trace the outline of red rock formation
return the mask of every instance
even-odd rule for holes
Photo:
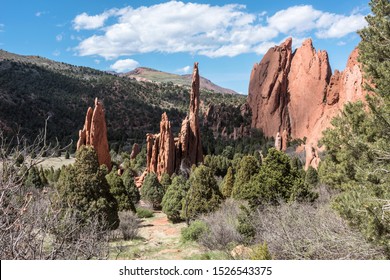
[[[289,128],[289,121],[287,107],[288,98],[287,91],[287,76],[289,72],[291,63],[292,55],[291,45],[293,40],[289,37],[282,45],[271,48],[264,56],[259,64],[255,64],[252,70],[250,80],[248,96],[248,103],[252,111],[252,127],[261,129],[265,135],[270,137],[276,135],[276,132]]]
[[[279,132],[278,131],[275,137],[275,148],[280,151],[281,149],[281,144],[282,146],[281,141],[281,137]]]
[[[141,150],[140,151],[140,146],[136,143],[135,143],[132,148],[131,154],[130,155],[130,159],[135,159],[138,154],[139,154]]]
[[[109,147],[107,137],[107,130],[104,111],[102,104],[100,103],[96,97],[95,102],[95,107],[93,110],[90,106],[87,111],[85,122],[83,129],[79,131],[79,139],[77,143],[77,150],[83,145],[88,145],[93,146],[97,154],[98,160],[100,165],[105,164],[110,171],[111,169],[111,158],[109,152]]]
[[[288,76],[288,91],[290,99],[288,105],[289,118],[291,127],[290,134],[292,138],[302,138],[308,135],[308,133],[321,116],[323,104],[331,75],[331,69],[329,63],[327,52],[323,51],[316,52],[312,44],[312,40],[310,39],[304,41],[301,47],[296,50],[293,56],[290,69]]]
[[[283,130],[281,139],[282,143],[281,151],[282,149],[282,151],[286,151],[287,150],[288,140],[288,133],[286,129],[284,130]]]
[[[170,175],[182,168],[190,168],[192,164],[196,164],[203,161],[203,157],[199,123],[199,82],[198,63],[194,63],[194,68],[191,94],[190,99],[189,113],[182,123],[181,129],[178,137],[174,138],[172,132],[171,126],[166,113],[163,113],[160,125],[160,134],[147,134],[147,165],[146,172],[153,172],[157,174],[159,179],[164,172]],[[138,185],[142,184],[144,176],[137,178]]]
[[[339,114],[345,103],[363,100],[366,93],[363,88],[364,81],[361,67],[357,60],[358,50],[356,49],[350,54],[345,71],[336,71],[332,76],[326,51],[316,52],[309,38],[291,55],[291,38],[281,45],[270,49],[259,64],[254,65],[249,86],[248,103],[252,110],[252,127],[262,129],[265,136],[271,137],[283,130],[282,141],[282,150],[286,150],[287,139],[289,135],[293,138],[306,139],[308,155],[312,155],[314,150],[315,157],[311,156],[310,162],[318,163],[319,159],[316,148],[318,141],[322,136],[322,131],[329,127],[331,119]]]

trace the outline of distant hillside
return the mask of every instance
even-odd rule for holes
[[[142,143],[145,139],[145,134],[149,132],[154,133],[158,131],[162,112],[166,111],[174,129],[178,131],[182,120],[187,112],[189,101],[189,87],[176,85],[171,82],[162,82],[158,83],[142,82],[86,67],[75,66],[36,56],[22,56],[0,50],[0,130],[9,135],[15,135],[16,131],[30,138],[35,137],[44,126],[45,119],[50,116],[48,123],[48,137],[53,140],[57,139],[63,143],[68,143],[71,139],[76,141],[78,136],[78,130],[82,128],[87,108],[92,105],[95,96],[102,100],[106,111],[109,142],[116,148],[130,145],[135,142]],[[212,104],[225,104],[235,106],[240,105],[246,102],[246,96],[215,93],[209,90],[201,90],[201,109],[203,113]]]
[[[143,67],[139,67],[134,70],[127,73],[120,75],[126,77],[133,78],[139,81],[144,81],[162,83],[166,83],[171,82],[176,85],[191,86],[192,76],[191,74],[185,75],[180,75],[164,72],[157,70],[149,68]],[[201,76],[200,79],[200,85],[201,89],[212,91],[217,93],[230,94],[239,94],[232,90],[221,87],[215,84],[209,80]]]

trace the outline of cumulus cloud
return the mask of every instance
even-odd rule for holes
[[[185,3],[178,1],[172,1],[150,6],[143,6],[135,9],[128,7],[121,9],[112,9],[97,15],[89,15],[85,13],[76,16],[73,22],[73,28],[79,31],[85,29],[99,29],[99,31],[79,43],[75,50],[80,56],[98,55],[107,59],[116,59],[121,56],[154,52],[173,53],[183,52],[204,55],[209,57],[234,56],[245,53],[264,53],[266,48],[282,37],[291,36],[302,38],[314,34],[319,38],[341,38],[365,25],[364,16],[360,14],[342,15],[317,10],[310,5],[294,6],[269,15],[265,12],[255,14],[247,13],[245,5],[231,4],[220,6],[216,5],[192,3]],[[109,18],[111,17],[110,24],[106,24]]]
[[[190,66],[186,66],[182,68],[176,70],[177,73],[182,74],[186,74],[190,73],[191,69],[191,68]]]
[[[58,34],[56,37],[56,41],[59,42],[63,40],[63,35],[62,34]]]
[[[110,65],[110,69],[120,73],[123,72],[130,71],[134,69],[139,66],[139,63],[136,61],[132,59],[124,59],[122,60],[117,60],[114,64]]]

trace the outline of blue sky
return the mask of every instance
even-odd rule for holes
[[[198,61],[201,75],[222,86],[247,94],[250,72],[254,63],[259,62],[268,48],[282,42],[288,37],[293,37],[293,47],[298,47],[305,38],[312,37],[315,48],[328,51],[332,69],[344,69],[348,56],[361,39],[355,32],[366,24],[364,17],[370,12],[367,0],[345,1],[265,1],[261,0],[189,1],[161,1],[149,0],[143,1],[75,0],[24,0],[16,1],[4,0],[0,12],[0,48],[13,53],[28,55],[37,55],[76,65],[86,66],[102,70],[126,72],[138,66],[143,66],[178,74],[190,73],[194,61]]]

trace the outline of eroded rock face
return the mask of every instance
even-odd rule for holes
[[[289,118],[287,109],[288,99],[287,91],[288,83],[287,79],[291,64],[292,56],[292,39],[288,38],[282,45],[271,48],[264,56],[259,64],[255,64],[252,70],[250,80],[248,96],[248,103],[252,112],[252,121],[250,126],[261,129],[266,136],[274,136],[278,132],[289,128]]]
[[[315,51],[311,39],[304,41],[301,47],[291,54],[291,38],[281,45],[270,49],[259,64],[256,64],[252,70],[248,96],[248,103],[252,110],[252,127],[263,130],[265,136],[270,137],[282,132],[281,149],[286,150],[288,137],[304,139],[312,146],[305,148],[307,152],[309,165],[317,166],[319,161],[317,146],[318,141],[322,136],[322,131],[329,127],[332,118],[339,114],[345,103],[363,100],[365,95],[363,73],[357,59],[358,55],[358,49],[353,50],[349,58],[345,70],[341,72],[336,70],[332,76],[327,51]]]
[[[203,161],[203,156],[199,123],[199,82],[198,63],[194,63],[194,68],[191,94],[190,99],[189,113],[182,123],[181,129],[178,137],[174,138],[169,120],[167,114],[163,112],[160,124],[160,134],[147,134],[147,165],[146,172],[153,172],[157,174],[159,178],[165,173],[170,175],[184,168],[190,168],[192,164],[196,164]],[[138,185],[142,184],[142,176],[138,180]]]
[[[288,74],[288,90],[289,100],[288,107],[290,126],[290,133],[292,138],[302,138],[308,135],[310,130],[322,115],[322,109],[331,75],[331,69],[329,63],[328,55],[326,51],[322,51],[316,52],[312,44],[312,39],[305,40],[301,47],[296,50],[293,56],[289,73]]]
[[[132,148],[132,150],[130,155],[130,159],[135,159],[138,154],[139,154],[141,150],[140,151],[140,147],[138,143],[135,143]]]
[[[95,101],[95,106],[93,110],[91,107],[88,108],[84,125],[83,129],[79,131],[79,139],[77,143],[77,150],[83,145],[88,145],[93,146],[97,154],[98,160],[100,165],[105,164],[110,172],[112,167],[111,164],[111,158],[109,152],[109,147],[107,137],[107,130],[104,110],[101,102],[96,98]]]

